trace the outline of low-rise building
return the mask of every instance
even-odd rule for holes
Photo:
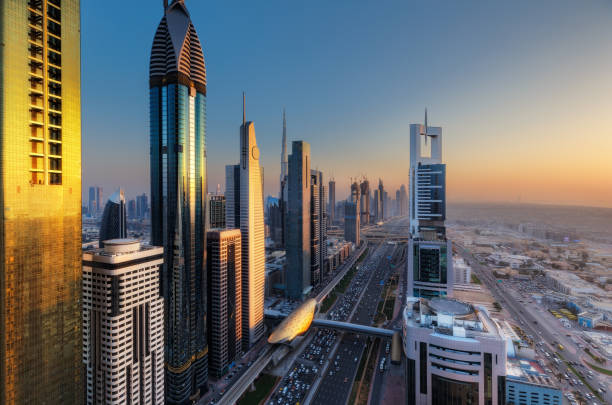
[[[562,391],[560,389],[549,376],[545,374],[541,368],[536,362],[525,359],[515,358],[507,360],[506,379],[506,388],[505,393],[506,405],[520,405],[524,404],[535,405],[562,405],[563,401]]]

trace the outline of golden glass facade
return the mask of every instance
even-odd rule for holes
[[[23,404],[81,404],[83,397],[81,354],[82,350],[80,302],[81,290],[81,130],[80,93],[80,0],[2,0],[0,4],[0,147],[0,206],[2,210],[0,229],[0,402],[4,405]]]

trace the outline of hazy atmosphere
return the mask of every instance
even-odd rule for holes
[[[608,156],[612,146],[612,75],[612,23],[612,4],[606,1],[589,1],[576,8],[574,1],[454,2],[352,1],[294,3],[275,1],[187,2],[204,47],[208,80],[207,131],[209,189],[224,183],[223,165],[237,160],[242,90],[247,92],[247,118],[254,120],[265,173],[265,194],[278,193],[282,107],[287,109],[289,140],[304,140],[312,144],[313,165],[338,181],[338,198],[346,198],[350,178],[367,175],[371,180],[381,177],[390,191],[408,182],[408,124],[422,122],[424,107],[429,109],[430,124],[443,126],[444,156],[449,168],[448,185],[449,201],[525,202],[612,206],[612,164]],[[108,3],[88,0],[82,6],[84,191],[91,185],[101,185],[107,197],[117,186],[125,187],[128,196],[150,191],[148,181],[148,64],[153,32],[161,16],[162,2],[138,0],[108,8]]]

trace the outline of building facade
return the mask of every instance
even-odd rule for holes
[[[288,187],[288,163],[287,140],[287,131],[285,110],[283,110],[283,129],[282,136],[281,159],[281,164],[280,187],[278,208],[280,212],[280,222],[279,227],[276,227],[274,231],[277,236],[277,245],[284,249],[286,241],[285,234],[285,226],[287,218]]]
[[[87,405],[106,404],[164,404],[164,300],[160,294],[161,268],[163,261],[163,247],[142,246],[137,240],[125,239],[106,240],[104,248],[83,253],[83,359],[86,375],[85,400]]]
[[[0,1],[0,136],[0,300],[0,403],[8,405],[31,403],[81,404],[83,396],[82,382],[80,293],[81,289],[81,126],[80,1],[76,0]]]
[[[360,205],[360,222],[361,226],[370,224],[370,205],[371,195],[369,183],[368,179],[364,179],[360,185],[361,196]]]
[[[425,125],[410,124],[410,185],[409,208],[411,238],[409,242],[408,271],[408,294],[418,297],[432,298],[439,296],[452,296],[454,278],[451,241],[446,238],[445,224],[446,210],[445,179],[446,165],[442,163],[442,127],[428,127],[426,114]]]
[[[259,150],[257,146],[254,123],[246,120],[245,109],[243,104],[243,122],[240,128],[240,164],[226,166],[226,228],[240,228],[242,236],[241,244],[242,254],[242,334],[243,350],[246,351],[263,337],[264,329],[263,317],[265,289],[265,234],[263,192],[263,178],[259,162]]]
[[[353,243],[358,246],[361,242],[360,235],[360,223],[359,202],[346,202],[344,210],[344,236],[345,240]]]
[[[328,215],[328,221],[330,225],[333,225],[336,219],[336,201],[335,188],[336,184],[334,180],[333,179],[329,181],[328,189],[329,199],[328,208],[329,206]]]
[[[321,183],[321,177],[320,172],[311,169],[310,176],[310,247],[311,257],[310,280],[310,285],[314,287],[318,286],[321,281],[321,270],[322,266],[321,261],[321,249],[322,245],[321,236],[321,208],[320,204]]]
[[[310,291],[311,285],[311,222],[310,218],[311,208],[311,192],[310,145],[303,141],[293,141],[292,146],[292,153],[289,157],[288,206],[288,215],[286,236],[287,264],[286,280],[287,284],[286,289],[288,297],[295,299],[301,299]]]
[[[239,229],[221,230],[208,232],[207,243],[207,271],[208,289],[207,328],[210,353],[209,358],[209,372],[219,378],[228,371],[228,366],[240,357],[242,352],[242,296],[241,283],[242,279],[241,268],[241,233]]]
[[[100,226],[99,239],[99,248],[105,247],[103,243],[105,240],[118,239],[123,239],[127,237],[127,222],[125,198],[123,190],[117,190],[109,199],[104,209]]]
[[[459,301],[437,298],[430,300],[408,297],[403,313],[404,324],[403,330],[404,353],[406,357],[406,404],[426,405],[471,404],[490,405],[503,403],[505,395],[506,356],[506,340],[495,323],[488,315],[484,308],[480,308],[476,311],[471,305]]]
[[[222,229],[226,228],[226,199],[224,195],[211,195],[209,199],[209,217],[210,225],[209,225],[211,229]]]
[[[206,73],[202,47],[183,0],[175,0],[167,7],[154,37],[150,62],[150,111],[152,244],[165,247],[162,284],[166,317],[166,404],[187,404],[207,390],[207,385],[206,298],[205,261],[206,249],[206,198],[207,182],[205,145],[206,125]]]

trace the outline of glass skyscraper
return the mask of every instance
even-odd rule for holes
[[[74,0],[6,0],[0,2],[0,188],[0,344],[0,403],[4,405],[25,404],[81,404],[83,400],[82,372],[81,307],[81,121],[80,74],[80,1]]]
[[[164,263],[162,271],[162,291],[165,301],[165,320],[166,404],[189,404],[206,390],[208,377],[206,330],[206,281],[205,277],[206,249],[206,192],[207,188],[205,143],[206,123],[206,76],[204,59],[201,45],[183,0],[174,0],[170,5],[165,1],[165,12],[155,35],[150,59],[150,143],[152,244],[164,247]]]
[[[104,245],[103,242],[107,240],[116,239],[123,239],[127,237],[127,226],[125,200],[124,194],[122,190],[117,190],[109,199],[104,210],[100,227],[99,238],[99,247],[103,249]]]
[[[409,206],[411,237],[409,244],[408,273],[408,293],[416,297],[432,298],[437,297],[452,296],[454,279],[451,241],[446,238],[445,224],[446,214],[446,165],[442,163],[442,128],[427,126],[427,115],[424,125],[410,124],[410,187]]]

